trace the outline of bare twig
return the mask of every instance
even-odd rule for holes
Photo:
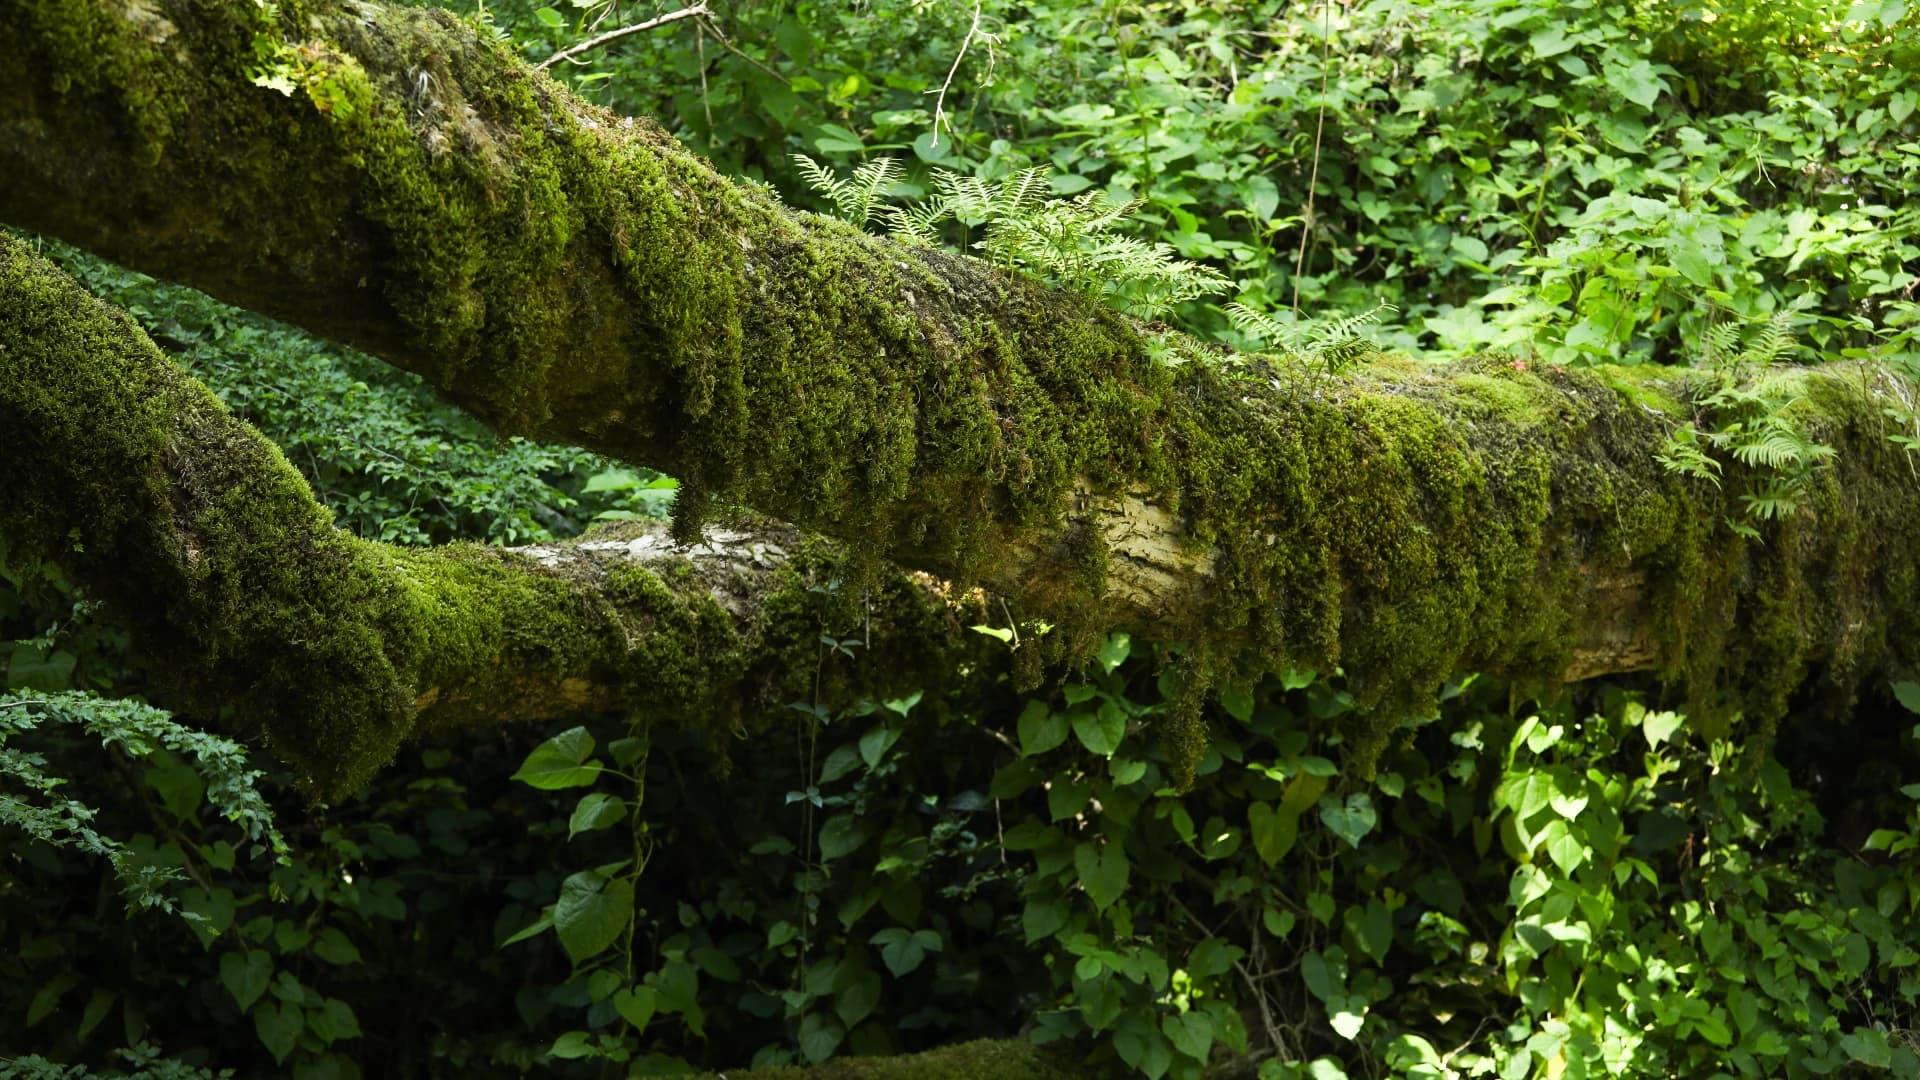
[[[1331,0],[1324,0],[1323,33],[1323,64],[1322,81],[1316,128],[1312,166],[1302,222],[1300,243],[1297,255],[1292,294],[1292,308],[1295,324],[1299,321],[1301,277],[1313,223],[1313,206],[1320,160],[1330,65],[1331,21]]]
[[[791,80],[761,60],[743,51],[734,45],[710,18],[703,18],[701,25],[718,43],[731,53],[755,66],[784,85],[791,85]]]
[[[928,91],[937,94],[933,126],[933,138],[929,146],[937,149],[941,126],[944,121],[950,133],[952,129],[951,122],[947,120],[944,110],[945,99],[959,68],[976,37],[988,44],[990,58],[992,54],[992,46],[999,39],[981,31],[982,7],[981,0],[975,0],[970,26],[943,84],[937,91]]]
[[[622,37],[685,19],[710,15],[712,11],[702,2],[689,7],[662,15],[644,22],[623,27],[602,34],[557,53],[535,66],[535,70],[544,70],[555,64],[572,58]]]

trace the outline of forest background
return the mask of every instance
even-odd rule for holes
[[[642,716],[427,740],[348,800],[311,806],[272,765],[138,702],[147,682],[121,631],[50,563],[0,569],[0,773],[0,1049],[14,1075],[392,1075],[640,1075],[831,1062],[989,1039],[857,1075],[1396,1076],[1920,1075],[1918,686],[1896,671],[1852,702],[1852,724],[1691,722],[1651,679],[1624,677],[1543,690],[1460,673],[1435,714],[1404,717],[1369,778],[1343,768],[1342,673],[1287,670],[1212,693],[1196,782],[1176,785],[1155,734],[1181,644],[1107,635],[1086,669],[1025,671],[1041,628],[984,608],[977,652],[901,698],[795,700],[785,727],[740,739],[650,727]],[[732,3],[581,54],[552,69],[590,99],[658,120],[728,173],[769,183],[786,200],[885,229],[907,208],[975,178],[988,202],[1033,166],[1015,213],[1069,231],[1075,256],[1135,237],[1111,265],[1014,253],[1015,262],[1220,342],[1288,353],[1306,389],[1381,350],[1515,366],[1672,365],[1749,378],[1774,365],[1866,362],[1919,375],[1920,171],[1920,19],[1902,4],[1574,2],[957,4],[877,0],[862,5]],[[388,542],[526,544],[665,510],[673,480],[567,449],[499,439],[384,364],[48,242],[41,247],[278,442],[347,529]],[[1826,455],[1786,400],[1755,394],[1718,426],[1676,431],[1670,467],[1747,494],[1722,527],[1773,537]],[[620,4],[455,6],[533,61],[654,12]],[[838,575],[819,574],[821,686],[872,647]],[[981,240],[985,214],[935,227],[950,247]],[[1913,402],[1891,398],[1890,438],[1914,437]]]

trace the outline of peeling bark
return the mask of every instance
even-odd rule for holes
[[[1815,480],[1802,512],[1747,540],[1725,526],[1754,476],[1729,464],[1724,490],[1669,474],[1655,460],[1668,432],[1694,412],[1695,374],[1538,370],[1487,359],[1440,368],[1390,360],[1333,380],[1300,373],[1271,358],[1223,355],[969,259],[882,242],[727,181],[651,125],[590,108],[445,12],[323,1],[281,4],[274,23],[256,5],[0,0],[0,216],[356,345],[416,372],[500,430],[575,443],[682,476],[687,530],[710,498],[743,505],[911,566],[987,584],[1087,638],[1115,624],[1191,645],[1191,687],[1286,665],[1344,668],[1359,700],[1359,746],[1430,704],[1448,673],[1486,669],[1543,681],[1649,667],[1684,690],[1698,714],[1776,717],[1811,674],[1843,701],[1869,672],[1912,662],[1920,557],[1913,470],[1884,436],[1889,374],[1847,368],[1794,374],[1797,420],[1839,455]],[[1190,753],[1201,739],[1191,701],[1169,730]],[[264,54],[293,95],[254,85]]]

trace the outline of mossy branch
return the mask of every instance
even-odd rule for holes
[[[864,666],[895,681],[848,692],[903,692],[976,645],[952,616],[903,576],[876,580],[860,602],[821,600],[812,575],[834,573],[834,555],[782,528],[715,536],[703,550],[680,550],[640,523],[624,524],[581,540],[514,550],[465,545],[423,550],[360,541],[339,530],[280,452],[160,353],[130,319],[91,296],[17,238],[0,234],[0,542],[11,560],[54,560],[132,628],[141,663],[189,710],[266,739],[323,797],[352,789],[389,759],[400,741],[416,729],[490,724],[626,710],[653,720],[734,730],[809,692],[823,619],[878,626],[883,654]]]
[[[1837,456],[1812,476],[1798,509],[1746,538],[1723,526],[1754,478],[1730,466],[1718,488],[1663,469],[1658,453],[1696,407],[1688,375],[1523,370],[1491,359],[1442,369],[1391,361],[1305,382],[1266,358],[1222,355],[978,261],[888,242],[727,181],[651,124],[591,108],[446,12],[324,0],[284,4],[271,24],[250,4],[0,1],[0,217],[351,343],[417,372],[501,431],[575,443],[682,477],[684,533],[716,498],[853,541],[903,564],[988,584],[1081,631],[1118,624],[1186,643],[1209,680],[1226,667],[1343,666],[1377,731],[1430,702],[1448,673],[1481,668],[1546,679],[1649,667],[1684,684],[1701,716],[1744,709],[1770,715],[1816,670],[1845,698],[1868,670],[1912,661],[1920,556],[1913,470],[1885,435],[1884,374],[1855,369],[1795,374],[1801,429]],[[286,60],[289,95],[256,84],[260,39]]]

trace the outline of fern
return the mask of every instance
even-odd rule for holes
[[[808,157],[793,157],[807,186],[828,199],[842,219],[864,227],[877,218],[886,234],[903,243],[933,247],[943,240],[941,226],[951,220],[970,236],[981,233],[969,246],[1005,269],[1024,271],[1056,285],[1101,297],[1123,309],[1153,318],[1180,303],[1219,291],[1227,281],[1213,269],[1181,258],[1170,245],[1143,241],[1119,231],[1138,208],[1138,203],[1115,203],[1100,191],[1069,200],[1048,198],[1048,168],[1036,167],[1015,172],[995,182],[945,170],[934,170],[934,195],[910,206],[884,206],[880,202],[894,190],[902,173],[897,161],[881,159],[859,166],[850,177],[841,177]]]
[[[0,776],[27,790],[25,795],[0,792],[0,825],[13,827],[36,840],[103,858],[112,866],[129,909],[155,908],[177,911],[167,889],[180,878],[179,870],[147,864],[126,844],[93,828],[94,809],[58,791],[69,782],[46,771],[46,758],[8,743],[48,722],[71,725],[136,759],[155,758],[168,751],[190,756],[204,784],[206,800],[254,842],[256,855],[270,852],[281,866],[290,864],[290,852],[254,782],[263,774],[248,767],[245,749],[232,741],[182,726],[163,711],[137,701],[104,699],[81,693],[44,694],[22,690],[0,696]]]
[[[1384,302],[1364,312],[1331,320],[1281,321],[1274,316],[1236,301],[1227,305],[1225,310],[1236,329],[1300,366],[1332,376],[1378,353],[1377,345],[1362,333],[1365,328],[1378,322],[1382,312],[1396,310]]]
[[[805,155],[794,154],[792,158],[808,186],[826,197],[833,205],[839,217],[851,224],[863,227],[871,221],[875,210],[882,200],[891,194],[903,175],[899,162],[891,158],[880,158],[857,166],[850,177],[842,178]]]

